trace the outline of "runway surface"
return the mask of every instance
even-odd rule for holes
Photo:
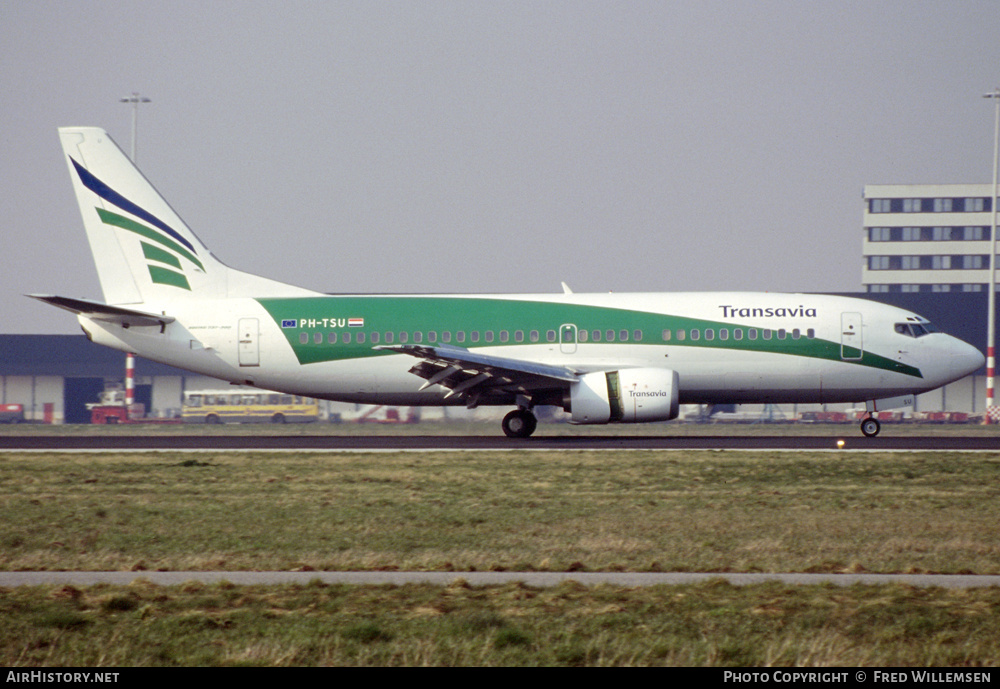
[[[107,451],[168,450],[244,450],[357,451],[448,450],[638,450],[728,449],[751,450],[852,450],[859,451],[946,450],[977,451],[1000,450],[1000,437],[984,436],[882,436],[866,439],[852,427],[841,436],[728,436],[722,435],[686,436],[541,436],[525,439],[512,439],[501,436],[389,435],[102,435],[0,435],[0,450],[103,450]]]
[[[1000,586],[1000,575],[872,574],[741,573],[631,573],[487,572],[250,572],[246,571],[219,572],[0,572],[0,587],[47,585],[62,585],[87,586],[99,584],[127,585],[136,580],[144,580],[166,586],[195,581],[211,584],[224,581],[239,585],[307,584],[313,580],[329,584],[384,585],[427,584],[447,586],[461,579],[472,586],[500,585],[519,582],[525,585],[539,588],[555,586],[567,581],[573,581],[586,586],[605,585],[636,587],[691,584],[711,580],[723,580],[738,586],[775,581],[792,585],[833,584],[843,586],[855,585],[879,585],[896,583],[919,587],[968,588]]]

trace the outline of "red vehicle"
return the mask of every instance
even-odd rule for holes
[[[180,423],[182,419],[164,418],[146,418],[144,405],[140,403],[126,405],[124,391],[118,388],[108,388],[101,393],[99,402],[85,405],[91,412],[91,424],[97,424]]]
[[[0,423],[8,423],[15,424],[24,422],[24,410],[22,404],[0,404]]]

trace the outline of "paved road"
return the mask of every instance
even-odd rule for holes
[[[0,450],[332,450],[511,450],[689,449],[826,450],[838,449],[838,440],[842,440],[844,450],[1000,450],[1000,437],[982,436],[883,436],[865,439],[852,425],[842,436],[635,436],[539,436],[527,439],[510,439],[503,436],[445,436],[419,435],[377,436],[323,435],[150,435],[146,436],[22,435],[0,435]]]
[[[317,580],[330,584],[377,585],[427,584],[447,585],[461,579],[473,586],[499,585],[516,582],[535,587],[554,586],[566,581],[574,581],[587,586],[606,584],[628,587],[689,584],[714,579],[723,579],[734,585],[745,585],[774,581],[795,585],[823,584],[827,583],[844,586],[859,584],[873,585],[899,583],[921,587],[966,588],[1000,586],[1000,575],[868,574],[736,573],[618,573],[498,572],[204,572],[189,571],[185,572],[0,572],[0,586],[6,587],[42,585],[46,584],[86,586],[104,583],[126,585],[140,578],[161,585],[178,585],[191,581],[214,583],[222,581],[243,585],[304,584]]]

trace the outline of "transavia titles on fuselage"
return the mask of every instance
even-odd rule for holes
[[[807,294],[739,293],[548,294],[488,295],[327,295],[234,270],[218,261],[102,129],[74,127],[58,130],[104,295],[104,302],[43,295],[32,296],[73,312],[92,341],[197,373],[272,390],[346,402],[399,405],[507,405],[515,407],[502,422],[507,436],[527,437],[536,429],[535,405],[560,405],[576,424],[652,422],[676,419],[681,403],[867,402],[869,411],[902,405],[907,398],[962,378],[984,365],[979,350],[934,328],[920,316],[895,307],[853,298]],[[878,433],[878,422],[869,413],[861,425],[866,436]]]

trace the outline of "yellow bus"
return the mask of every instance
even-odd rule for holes
[[[182,409],[183,422],[212,424],[229,423],[307,423],[319,420],[319,407],[316,399],[250,388],[233,388],[222,390],[197,390],[185,391]]]

